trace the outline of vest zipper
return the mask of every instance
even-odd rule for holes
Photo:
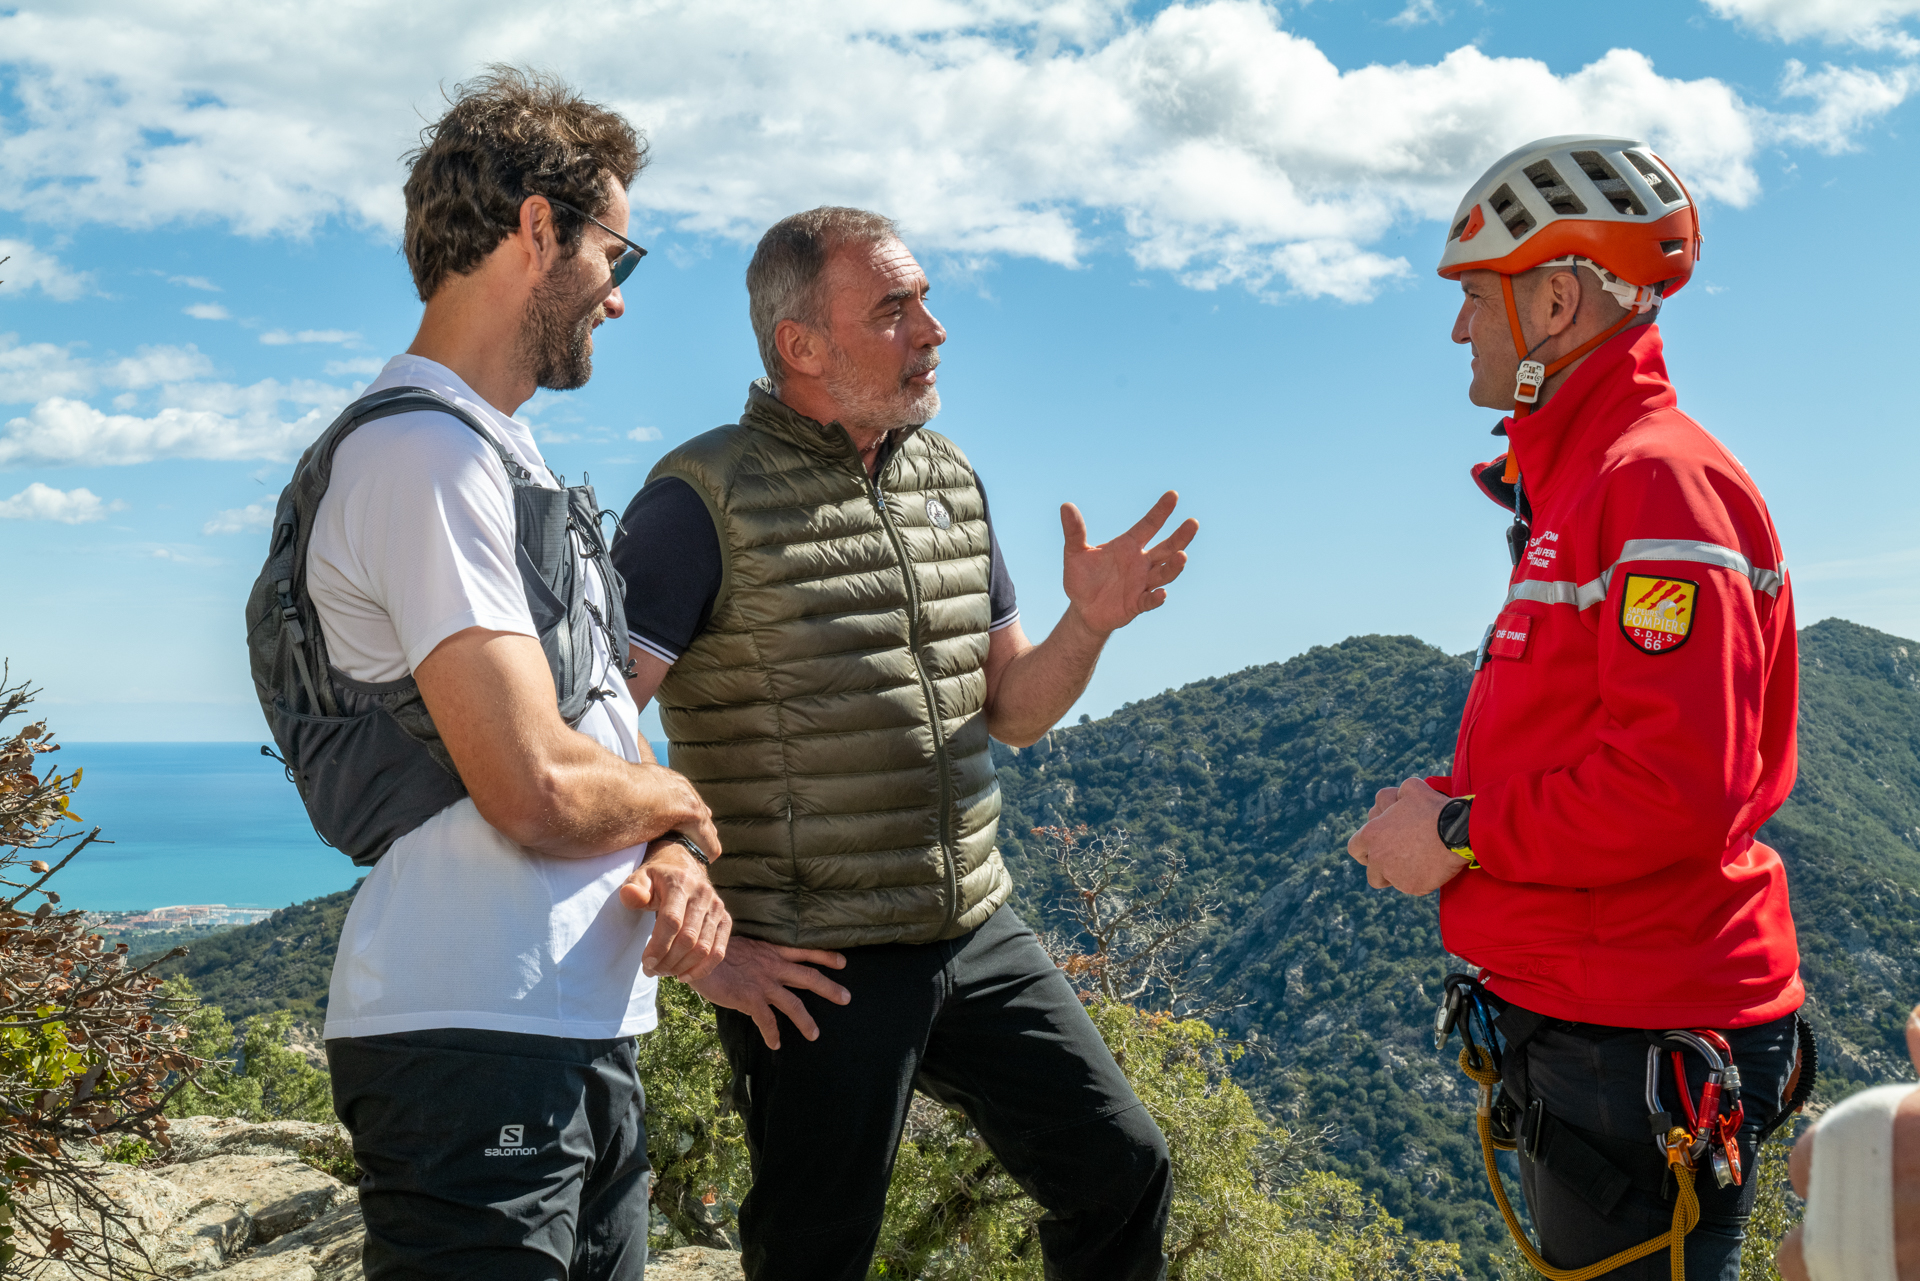
[[[895,548],[902,570],[908,597],[910,651],[915,671],[920,680],[927,703],[940,783],[939,832],[946,872],[948,896],[947,918],[943,930],[951,928],[958,914],[959,901],[957,859],[952,833],[952,785],[945,734],[935,689],[922,661],[921,650],[922,623],[920,598],[911,560],[904,541],[893,521],[884,495],[876,478],[867,474],[857,459],[867,485],[869,496]]]

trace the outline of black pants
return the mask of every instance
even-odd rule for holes
[[[367,1234],[362,1263],[370,1281],[639,1281],[645,1270],[649,1191],[642,1087],[637,1077],[633,1039],[578,1040],[467,1029],[440,1029],[326,1042],[336,1112],[352,1135]]]
[[[1521,1156],[1522,1187],[1547,1261],[1557,1267],[1580,1268],[1671,1229],[1674,1202],[1665,1193],[1664,1156],[1654,1148],[1645,1093],[1648,1042],[1643,1032],[1549,1021],[1519,1050],[1523,1063],[1507,1062],[1510,1076],[1517,1068],[1548,1111],[1635,1181],[1609,1214],[1602,1215],[1547,1165]],[[1798,1045],[1792,1015],[1741,1030],[1722,1030],[1741,1076],[1745,1120],[1739,1134],[1744,1179],[1742,1185],[1720,1188],[1705,1160],[1693,1179],[1703,1217],[1684,1242],[1687,1281],[1738,1281],[1742,1242],[1755,1197],[1756,1135],[1779,1111]],[[1669,1253],[1663,1249],[1608,1275],[1608,1281],[1665,1281],[1670,1275]],[[1678,1118],[1682,1108],[1664,1057],[1659,1078],[1664,1106]],[[1696,1101],[1707,1070],[1704,1061],[1689,1050],[1683,1057]]]
[[[1048,1277],[1072,1281],[1158,1281],[1166,1270],[1162,1246],[1172,1193],[1166,1142],[1128,1084],[1070,986],[1014,912],[1005,908],[967,936],[941,943],[880,945],[846,949],[847,967],[833,976],[852,994],[845,1007],[802,993],[821,1034],[811,1043],[784,1025],[780,1051],[769,1051],[749,1017],[720,1009],[720,1033],[733,1066],[735,1098],[746,1120],[755,1183],[739,1211],[748,1281],[864,1281],[877,1242],[897,1146],[914,1088],[964,1112],[1012,1176],[1048,1212],[1038,1229]]]

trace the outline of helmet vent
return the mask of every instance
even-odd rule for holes
[[[1617,213],[1644,216],[1646,211],[1632,189],[1597,151],[1575,151],[1570,156]]]
[[[1497,217],[1504,225],[1514,240],[1522,239],[1534,229],[1536,221],[1520,201],[1509,185],[1504,184],[1489,197],[1488,202]]]
[[[1686,244],[1685,239],[1668,239],[1660,241],[1660,250],[1663,255],[1669,255],[1682,252]]]
[[[1664,173],[1649,159],[1634,151],[1627,151],[1623,153],[1634,166],[1645,177],[1655,196],[1665,204],[1677,204],[1683,199]]]
[[[1582,215],[1587,212],[1586,207],[1566,184],[1549,161],[1543,159],[1525,168],[1523,172],[1539,192],[1542,198],[1555,213],[1563,215]]]

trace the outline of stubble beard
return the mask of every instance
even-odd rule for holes
[[[562,391],[576,389],[588,383],[592,374],[591,337],[596,322],[605,314],[602,306],[594,305],[581,314],[582,296],[574,286],[575,269],[552,273],[536,290],[529,301],[521,332],[522,357],[539,388]]]
[[[938,386],[912,384],[908,380],[936,367],[937,359],[920,363],[902,375],[900,383],[890,389],[862,378],[842,349],[829,343],[830,368],[823,379],[826,390],[841,407],[840,421],[848,430],[870,433],[888,432],[904,427],[922,425],[932,420],[940,410]]]

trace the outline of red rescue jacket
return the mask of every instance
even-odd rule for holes
[[[1778,1018],[1803,1003],[1796,940],[1782,860],[1754,834],[1789,795],[1796,773],[1797,648],[1791,592],[1773,522],[1753,480],[1726,448],[1677,408],[1656,325],[1628,329],[1592,353],[1540,411],[1506,424],[1531,512],[1531,537],[1480,655],[1457,739],[1453,776],[1431,781],[1450,795],[1474,795],[1469,836],[1478,864],[1443,887],[1439,909],[1445,946],[1484,969],[1495,994],[1550,1017],[1622,1027],[1742,1027]],[[1511,509],[1515,499],[1498,462],[1474,470],[1482,489]]]

